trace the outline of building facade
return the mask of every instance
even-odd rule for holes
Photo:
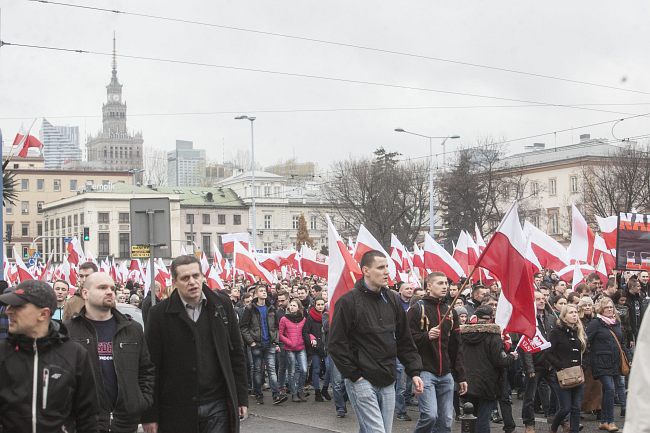
[[[49,122],[47,119],[43,118],[39,133],[40,139],[43,144],[44,167],[50,169],[59,169],[63,168],[64,164],[82,160],[82,153],[79,144],[79,126],[56,126]]]
[[[106,87],[107,91],[107,101],[102,106],[102,116],[103,122],[102,129],[96,136],[88,138],[86,145],[88,162],[91,167],[123,171],[143,169],[143,139],[141,133],[131,134],[127,128],[127,105],[123,98],[122,91],[122,85],[118,81],[114,37],[113,42],[113,53],[112,74],[110,82]]]
[[[192,187],[205,185],[206,154],[204,149],[194,149],[192,141],[176,140],[176,149],[167,153],[168,185],[178,187]]]

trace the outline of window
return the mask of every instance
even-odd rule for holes
[[[211,249],[211,235],[209,234],[202,234],[202,249],[206,256],[210,256],[212,254]]]
[[[264,196],[266,197],[270,197],[271,195],[271,186],[264,186]]]
[[[69,182],[69,187],[70,191],[76,191],[77,189],[77,180],[75,179],[71,179]]]
[[[130,215],[128,212],[120,212],[119,215],[119,223],[122,224],[128,224]],[[123,257],[125,256],[120,256]]]
[[[312,215],[310,218],[310,229],[312,230],[316,230],[317,228],[317,217],[316,215]]]
[[[81,213],[79,215],[80,221],[79,219],[80,225],[82,225],[84,224],[84,215],[85,214]]]
[[[265,215],[264,216],[264,229],[270,229],[272,224],[272,215],[267,215],[269,214]]]
[[[531,187],[532,196],[538,196],[539,192],[539,183],[537,182],[532,182]]]
[[[6,249],[5,257],[8,258],[13,258],[13,250],[12,246],[7,246]]]
[[[37,190],[39,191],[43,191],[44,189],[44,179],[37,179]]]
[[[61,220],[61,227],[63,230],[66,226],[66,222],[65,217],[62,217]]]
[[[186,224],[194,224],[194,215],[192,214],[186,214]]]
[[[72,219],[71,215],[68,215],[67,218],[67,225],[68,227],[72,227]]]
[[[98,233],[98,256],[103,257],[109,256],[110,252],[109,233],[104,232],[104,233],[99,232],[101,233]]]
[[[43,236],[43,226],[42,222],[37,222],[37,236]]]
[[[548,228],[549,234],[559,234],[559,210],[558,208],[548,209]]]
[[[29,223],[22,223],[21,226],[21,236],[25,237],[29,236]]]
[[[9,206],[8,206],[6,208],[5,206],[6,213],[9,215],[13,214],[13,207]]]
[[[550,180],[549,178],[549,194],[550,196],[554,196],[557,195],[557,181],[555,178],[551,178]]]
[[[42,210],[44,203],[43,201],[38,201],[37,204],[37,212],[40,213],[42,212]]]
[[[24,191],[28,191],[29,189],[29,179],[21,179],[21,190]]]
[[[570,179],[570,192],[573,193],[577,193],[578,191],[578,177],[576,176],[571,176]]]
[[[234,214],[233,217],[233,225],[241,225],[241,215],[239,214]],[[225,215],[224,217],[224,223],[225,221]]]
[[[78,216],[79,215],[75,214],[73,216],[74,225],[75,227],[78,226]]]
[[[218,224],[221,225],[225,225],[226,223],[226,215],[224,214],[218,214],[217,216]]]
[[[274,195],[277,197],[279,197],[281,193],[281,187],[279,186],[275,186],[274,189]]]
[[[540,226],[540,216],[539,211],[535,211],[531,214],[530,218],[531,222],[534,226],[539,228]]]
[[[119,233],[119,257],[123,258],[127,258],[130,257],[130,234],[128,233]]]
[[[56,218],[55,220],[55,224],[57,231],[60,227],[60,222],[59,218]]]
[[[98,212],[98,223],[101,224],[109,224],[110,221],[109,214],[108,212]]]
[[[7,223],[5,226],[5,233],[8,234],[13,234],[13,223]]]
[[[21,214],[25,215],[28,214],[29,214],[29,202],[27,201],[22,201],[21,204]]]
[[[53,190],[57,192],[60,191],[61,191],[61,180],[59,179],[54,179],[53,182]]]
[[[294,229],[298,229],[299,223],[299,216],[297,215],[293,215],[292,218],[292,228]]]
[[[210,223],[210,214],[202,214],[202,223],[206,225],[209,225]]]
[[[270,254],[272,249],[272,243],[270,242],[264,242],[263,245],[263,253],[268,254]]]
[[[46,233],[48,231],[49,221],[47,220],[45,220],[45,229]]]
[[[192,246],[194,241],[195,235],[194,233],[186,232],[185,235],[186,241],[186,245],[188,246]]]

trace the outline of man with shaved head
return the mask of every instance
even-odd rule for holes
[[[97,272],[88,275],[81,290],[85,305],[78,314],[66,323],[71,338],[86,347],[91,357],[100,406],[99,423],[99,431],[124,432],[136,432],[141,413],[153,403],[154,370],[145,341],[142,326],[116,310],[116,291],[115,284],[110,275],[104,272]]]

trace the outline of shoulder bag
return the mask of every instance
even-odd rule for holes
[[[610,329],[609,331],[612,335],[617,345],[619,350],[620,362],[620,373],[624,376],[628,376],[630,372],[630,364],[624,351],[623,350],[616,334]]]
[[[585,379],[584,374],[582,367],[578,365],[557,371],[557,377],[559,385],[563,389],[568,389],[573,388],[584,383]]]

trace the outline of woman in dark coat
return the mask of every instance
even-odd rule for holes
[[[558,372],[567,368],[582,366],[582,354],[586,348],[586,337],[575,305],[570,304],[563,307],[560,313],[557,327],[550,332],[549,339],[551,346],[546,353],[546,358]],[[570,414],[570,433],[576,433],[580,432],[580,412],[584,389],[584,383],[568,389],[556,389],[560,405],[560,409],[556,414],[551,426],[551,432],[557,432],[560,424],[564,424],[565,417]]]
[[[323,339],[323,313],[325,309],[325,302],[323,298],[317,297],[314,301],[314,306],[309,309],[307,316],[307,320],[303,330],[304,340],[309,343],[306,344],[308,355],[311,362],[312,372],[312,382],[315,392],[315,401],[320,402],[324,402],[323,398],[320,383],[321,363],[324,363],[325,357],[325,347]],[[325,392],[329,384],[329,382],[323,385]]]
[[[589,359],[589,347],[587,347],[582,359],[585,378],[584,394],[581,411],[589,413],[599,412],[601,408],[602,394],[602,388],[600,382],[593,377],[591,369],[591,365]],[[589,297],[582,297],[578,306],[579,316],[585,331],[589,323],[595,318],[594,305],[593,300]]]
[[[610,298],[603,297],[596,304],[597,317],[589,323],[587,330],[588,342],[590,350],[590,362],[593,376],[601,382],[603,391],[601,423],[599,429],[612,432],[618,431],[618,427],[614,424],[614,399],[616,388],[620,386],[621,368],[619,346],[625,347],[622,330],[619,322],[616,317],[616,312],[613,302]],[[625,408],[625,395],[624,390],[619,395],[621,407]]]

